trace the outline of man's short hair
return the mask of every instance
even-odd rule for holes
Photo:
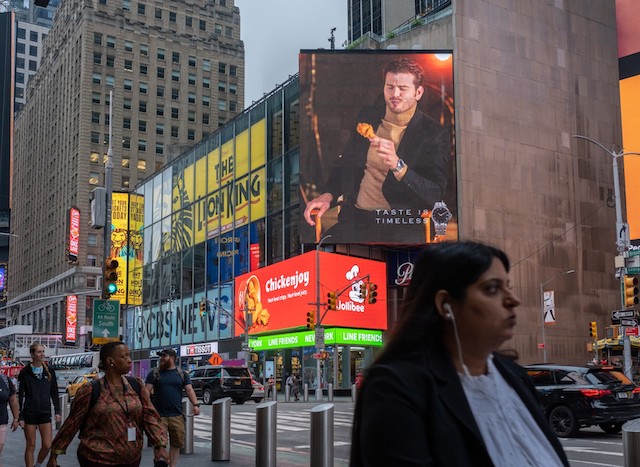
[[[383,71],[383,80],[385,80],[387,73],[411,73],[414,77],[414,83],[416,87],[421,86],[424,79],[424,69],[414,60],[405,58],[401,58],[392,61],[386,65]]]
[[[158,352],[158,356],[160,356],[167,355],[172,357],[177,358],[177,354],[175,350],[172,348],[166,348],[164,349],[163,349]]]

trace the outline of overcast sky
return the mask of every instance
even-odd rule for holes
[[[240,8],[241,28],[241,38],[244,42],[245,50],[245,108],[280,84],[287,80],[289,76],[298,72],[298,54],[300,49],[330,48],[329,39],[331,29],[335,27],[336,49],[342,48],[347,36],[347,0],[235,0],[235,5]]]

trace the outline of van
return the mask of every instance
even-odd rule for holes
[[[252,397],[253,390],[250,373],[246,367],[230,366],[214,366],[209,365],[196,368],[189,373],[191,383],[197,397],[201,399],[205,405],[210,405],[215,400],[220,398],[229,397],[237,404],[242,404]]]

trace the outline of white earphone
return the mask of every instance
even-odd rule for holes
[[[444,310],[448,313],[445,314],[445,318],[451,320],[455,320],[455,319],[452,308],[451,308],[450,304],[446,303],[444,303],[443,306]]]

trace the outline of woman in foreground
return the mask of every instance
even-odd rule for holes
[[[365,374],[355,410],[350,466],[536,466],[545,467],[569,465],[560,443],[550,429],[539,408],[536,392],[525,371],[512,360],[497,353],[501,346],[512,337],[516,319],[515,309],[521,302],[511,289],[508,275],[509,261],[503,252],[495,248],[472,242],[446,243],[429,245],[417,261],[401,316],[384,351]]]

